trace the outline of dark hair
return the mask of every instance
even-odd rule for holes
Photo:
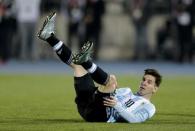
[[[153,69],[146,69],[143,71],[145,71],[144,75],[151,75],[155,77],[155,83],[159,88],[160,83],[161,85],[162,77],[157,70]]]

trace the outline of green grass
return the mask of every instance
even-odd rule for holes
[[[187,77],[182,76],[178,77],[164,77],[162,85],[160,88],[158,93],[153,97],[152,102],[156,105],[157,111],[156,115],[150,120],[144,123],[140,124],[116,123],[112,124],[106,123],[89,123],[84,121],[77,112],[76,105],[74,101],[75,94],[73,84],[73,77],[62,75],[0,75],[0,130],[4,131],[7,130],[16,130],[20,131],[25,130],[27,131],[32,130],[43,130],[82,131],[131,131],[129,130],[136,131],[142,130],[147,131],[168,131],[166,130],[175,131],[183,131],[181,130],[191,131],[195,130],[195,83],[195,77],[191,76]],[[118,82],[122,86],[131,86],[135,92],[139,82],[139,78],[130,76],[118,76]]]

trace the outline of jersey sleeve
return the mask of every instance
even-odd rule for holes
[[[126,120],[127,122],[132,123],[140,123],[145,121],[153,116],[155,112],[155,107],[153,105],[149,104],[147,104],[141,105],[137,107],[133,110],[129,110],[128,108],[123,107],[121,103],[117,103],[114,107],[122,118]]]

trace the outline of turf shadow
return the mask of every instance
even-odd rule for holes
[[[179,125],[177,124],[186,125],[194,125],[195,123],[194,121],[187,121],[175,120],[165,119],[162,119],[158,120],[151,120],[143,124],[170,124]]]
[[[191,117],[195,118],[195,114],[189,114],[175,113],[159,113],[156,115],[167,116],[173,116],[182,117],[180,116],[185,117]]]
[[[155,124],[184,124],[186,125],[191,124],[195,124],[195,119],[195,115],[194,114],[190,114],[174,113],[159,113],[156,115],[163,116],[163,117],[162,119],[158,119],[157,121],[157,119],[153,119],[145,123],[148,124],[152,124],[150,123]],[[192,119],[194,119],[194,120],[185,120],[185,118]],[[169,118],[172,117],[174,118]],[[167,120],[166,118],[167,116]]]
[[[52,124],[67,123],[81,123],[85,122],[84,120],[80,119],[40,119],[42,118],[38,119],[24,118],[15,118],[11,119],[7,119],[1,120],[0,118],[0,123],[5,124]]]

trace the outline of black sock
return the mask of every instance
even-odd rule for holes
[[[90,74],[94,81],[98,83],[98,84],[105,85],[107,84],[109,77],[109,75],[99,67],[95,64],[90,61],[86,61],[88,62],[85,62],[81,64]]]
[[[65,63],[69,65],[70,63],[71,65],[72,57],[72,52],[67,46],[63,44],[63,42],[58,39],[53,35],[46,40],[53,48],[56,52],[60,59]]]
[[[81,65],[87,70],[91,68],[93,64],[92,62],[88,60],[88,61],[82,63]]]
[[[57,51],[56,49],[56,52],[60,59],[65,63],[69,65],[71,64],[72,60],[72,52],[68,47],[63,44]]]
[[[45,40],[53,47],[57,44],[60,40],[55,37],[56,36],[52,34],[48,39]]]
[[[91,75],[93,79],[93,80],[102,85],[106,85],[109,79],[109,75],[105,72],[99,67],[96,67],[98,68],[94,71],[96,72],[91,73]]]

